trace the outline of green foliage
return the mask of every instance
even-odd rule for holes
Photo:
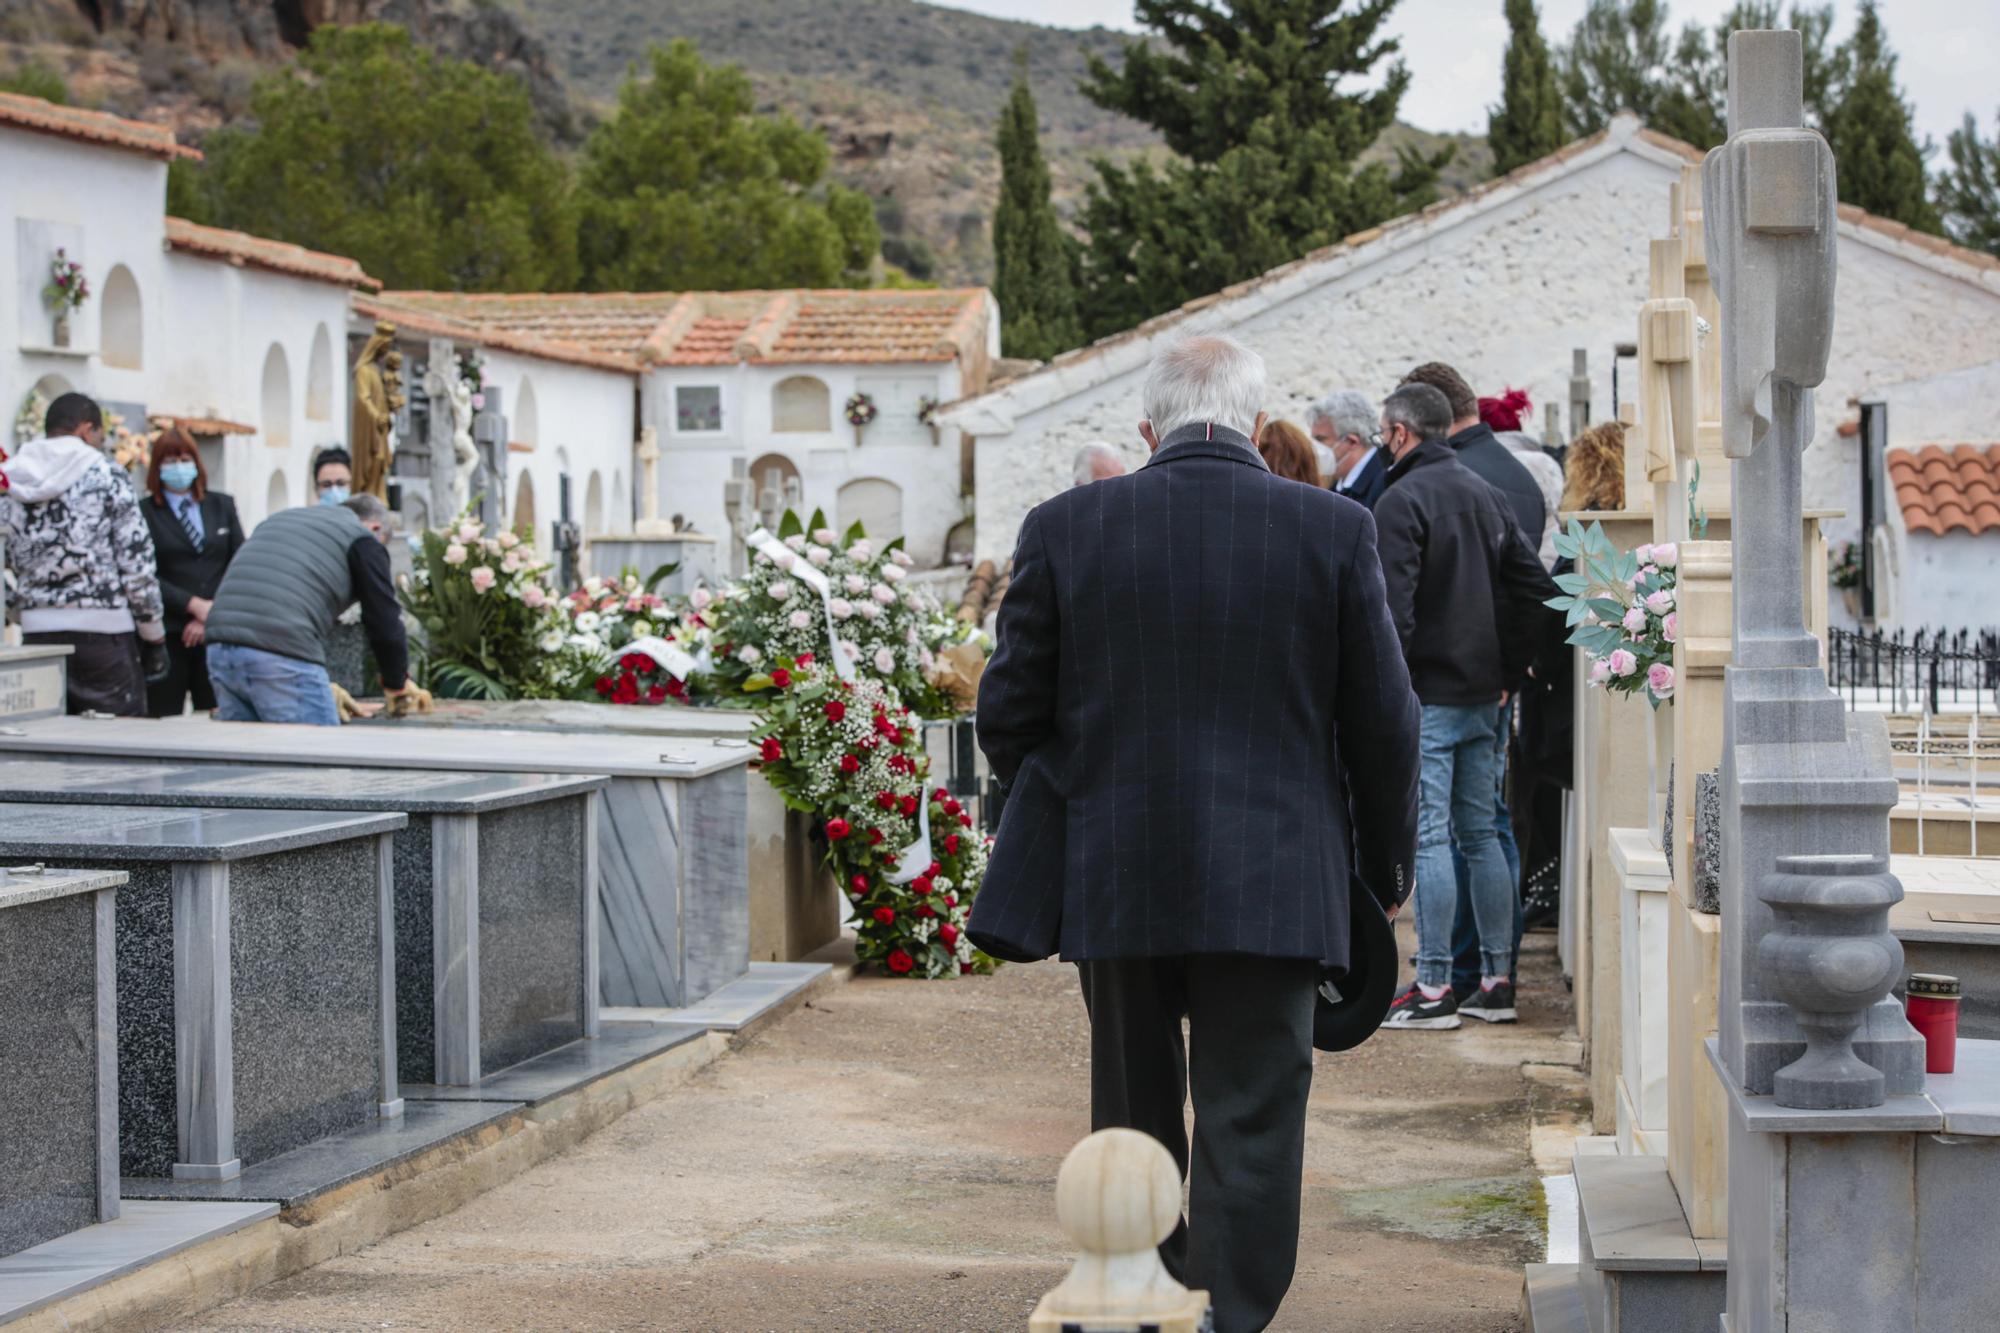
[[[1008,356],[1044,360],[1078,345],[1082,335],[1073,280],[1077,245],[1063,230],[1050,199],[1050,174],[1040,149],[1036,107],[1024,62],[1002,116],[997,139],[1002,175],[993,224],[995,263],[994,291],[1003,315],[1003,353]]]
[[[1573,571],[1553,577],[1561,593],[1544,604],[1565,614],[1569,644],[1581,647],[1594,662],[1588,681],[1618,693],[1643,694],[1655,710],[1673,694],[1673,646],[1678,637],[1676,603],[1678,547],[1674,544],[1647,545],[1630,552],[1619,551],[1598,522],[1586,528],[1573,517],[1567,530],[1554,535],[1555,552],[1571,561]],[[1648,673],[1665,666],[1665,676],[1655,682]]]
[[[1951,165],[1938,179],[1937,200],[1951,238],[1960,244],[2000,257],[2000,133],[1991,143],[1980,138],[1974,117],[1968,112],[1961,127],[1950,134],[1947,149]],[[2000,113],[1996,113],[1996,123],[2000,123]]]
[[[13,93],[42,99],[61,106],[69,103],[69,89],[62,73],[52,66],[39,60],[29,60],[19,65],[0,77],[0,92]]]
[[[175,162],[169,205],[200,222],[229,227],[349,256],[391,288],[530,290],[567,287],[575,282],[575,228],[562,164],[535,135],[533,106],[519,81],[423,50],[397,25],[320,26],[296,63],[259,78],[251,94],[251,122],[226,126],[205,141],[206,163]]]
[[[1095,103],[1155,126],[1178,156],[1161,165],[1100,161],[1081,216],[1089,241],[1082,268],[1082,307],[1090,337],[1118,331],[1187,300],[1266,271],[1435,195],[1437,175],[1454,154],[1450,145],[1433,155],[1403,150],[1394,174],[1381,162],[1355,170],[1355,160],[1391,125],[1410,76],[1400,60],[1390,63],[1374,91],[1346,92],[1343,86],[1370,78],[1398,42],[1378,35],[1396,0],[1356,0],[1351,13],[1343,0],[1141,0],[1136,14],[1158,39],[1128,44],[1120,70],[1094,58],[1085,92]]]
[[[1667,85],[1660,92],[1651,121],[1653,127],[1699,147],[1712,147],[1726,140],[1727,39],[1732,30],[1789,27],[1802,33],[1803,97],[1808,125],[1821,125],[1834,91],[1841,81],[1846,52],[1829,41],[1835,12],[1829,3],[1813,8],[1793,4],[1781,20],[1778,0],[1742,0],[1708,30],[1693,22],[1685,26],[1676,45]]]
[[[865,286],[881,240],[873,206],[865,196],[826,181],[830,157],[825,137],[786,116],[759,116],[750,81],[738,66],[707,66],[691,43],[679,40],[650,52],[647,77],[633,71],[620,91],[617,111],[586,142],[578,181],[584,286],[594,290],[740,289],[793,286]]]
[[[1601,130],[1618,111],[1631,111],[1649,123],[1668,82],[1668,69],[1672,50],[1667,32],[1668,11],[1664,0],[1591,0],[1559,57],[1566,120],[1577,133],[1588,134]]]
[[[1929,145],[1917,143],[1912,126],[1912,113],[1895,81],[1895,56],[1889,47],[1873,0],[1863,0],[1854,35],[1846,46],[1846,77],[1838,99],[1829,107],[1821,128],[1836,156],[1840,200],[1928,233],[1943,234],[1943,222],[1927,194],[1924,161]]]
[[[1489,111],[1488,139],[1494,153],[1496,174],[1503,173],[1552,153],[1566,142],[1561,95],[1549,49],[1539,27],[1539,16],[1532,0],[1505,0],[1505,14],[1511,34],[1503,59],[1502,105]]]
[[[563,698],[575,693],[576,681],[593,672],[594,655],[566,641],[546,579],[549,567],[509,534],[487,536],[476,520],[466,517],[453,527],[423,532],[409,582],[398,590],[399,602],[419,633],[412,635],[413,675],[427,687],[453,697],[487,699]]]

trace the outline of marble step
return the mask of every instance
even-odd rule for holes
[[[1589,1333],[1589,1323],[1578,1272],[1579,1266],[1574,1264],[1526,1264],[1522,1306],[1525,1333]]]
[[[1578,1292],[1590,1333],[1714,1333],[1726,1299],[1726,1242],[1693,1238],[1662,1157],[1580,1154],[1573,1160],[1579,1204]]]

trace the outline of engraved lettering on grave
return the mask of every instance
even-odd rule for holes
[[[26,666],[0,669],[0,718],[63,708],[61,668],[53,663],[44,662]]]

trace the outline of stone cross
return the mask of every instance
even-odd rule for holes
[[[1638,330],[1639,418],[1643,430],[1646,476],[1656,486],[1654,505],[1657,535],[1679,539],[1687,535],[1670,520],[1677,507],[1671,494],[1662,494],[1658,488],[1674,489],[1679,458],[1694,454],[1695,406],[1694,360],[1695,340],[1695,307],[1685,295],[1681,239],[1673,237],[1650,242],[1651,298],[1641,305]],[[1659,531],[1662,517],[1668,520],[1667,531]]]
[[[1881,718],[1849,715],[1826,683],[1817,640],[1806,629],[1803,583],[1801,454],[1813,434],[1812,391],[1823,378],[1831,338],[1836,257],[1834,161],[1824,139],[1803,127],[1801,37],[1796,31],[1738,31],[1728,44],[1729,140],[1708,155],[1703,171],[1703,236],[1721,318],[1721,429],[1732,467],[1733,651],[1725,686],[1722,970],[1719,1044],[1729,1079],[1751,1097],[1772,1094],[1775,1074],[1805,1051],[1804,1029],[1776,989],[1765,943],[1778,925],[1766,896],[1781,858],[1809,853],[1888,854],[1888,812],[1898,797]],[[1867,1009],[1854,1050],[1885,1075],[1889,1094],[1915,1091],[1922,1083],[1923,1048],[1892,999]]]
[[[642,427],[636,454],[639,463],[640,509],[637,531],[642,534],[658,535],[665,527],[659,518],[658,463],[660,456],[657,426],[650,423]]]

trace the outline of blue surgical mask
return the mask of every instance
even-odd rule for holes
[[[193,487],[198,475],[197,465],[192,461],[181,459],[163,463],[158,471],[162,484],[168,489],[175,492],[187,492]]]
[[[319,504],[327,506],[338,506],[351,497],[349,487],[336,485],[319,490]]]

